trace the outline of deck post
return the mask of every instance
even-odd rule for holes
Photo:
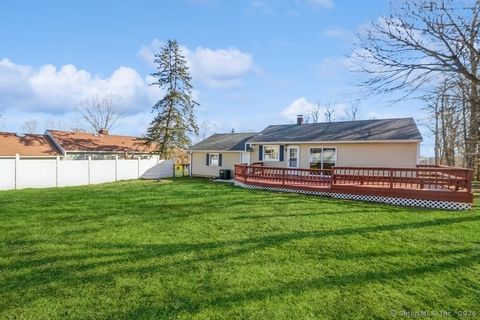
[[[282,168],[282,185],[285,185],[285,168]]]
[[[333,167],[335,166],[331,167],[331,172],[330,187],[331,188],[334,183],[335,185],[336,180],[335,182],[336,178],[335,173],[335,167]]]
[[[393,176],[394,170],[392,169],[390,169],[390,188],[393,189],[393,188],[394,174]]]
[[[468,193],[471,193],[472,191],[472,184],[473,174],[473,170],[470,169],[467,173],[467,189]]]

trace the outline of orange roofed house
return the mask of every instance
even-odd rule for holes
[[[13,133],[0,133],[0,157],[15,157],[17,153],[23,157],[34,158],[54,158],[58,155],[61,155],[60,151],[50,139],[44,135],[36,134],[28,134],[20,135]]]
[[[102,130],[97,134],[82,132],[76,132],[52,130],[47,130],[44,135],[34,134],[19,135],[12,133],[0,133],[0,157],[15,157],[17,153],[21,157],[37,158],[54,157],[60,156],[65,159],[80,160],[86,160],[89,156],[94,160],[119,158],[120,159],[147,158],[151,157],[155,146],[146,144],[146,140],[138,137],[115,135],[109,135],[107,130]]]

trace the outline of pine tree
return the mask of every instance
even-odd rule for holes
[[[198,128],[194,113],[194,108],[199,104],[192,99],[192,86],[187,64],[185,57],[181,54],[179,46],[176,40],[168,40],[165,46],[162,48],[161,53],[155,55],[154,61],[157,66],[157,72],[151,74],[157,80],[149,85],[157,86],[161,89],[166,89],[166,95],[154,105],[152,112],[157,114],[148,128],[147,137],[148,141],[157,145],[157,152],[161,158],[168,158],[171,154],[174,148],[186,148],[190,143],[189,134],[198,134]]]

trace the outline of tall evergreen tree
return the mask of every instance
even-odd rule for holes
[[[152,111],[157,114],[151,123],[147,133],[147,138],[149,142],[157,145],[157,151],[160,157],[167,158],[171,153],[175,147],[182,148],[187,147],[190,143],[189,134],[198,134],[198,128],[194,113],[194,107],[199,104],[192,99],[192,90],[191,79],[185,57],[181,54],[179,46],[176,40],[168,40],[166,44],[159,54],[155,54],[155,61],[157,72],[151,74],[157,80],[150,84],[166,90],[164,97],[155,104]]]

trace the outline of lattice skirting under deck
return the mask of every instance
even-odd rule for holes
[[[287,192],[311,195],[324,196],[333,198],[355,200],[384,203],[396,205],[419,207],[443,209],[448,210],[467,210],[471,209],[471,203],[456,202],[433,200],[413,199],[377,196],[349,194],[341,193],[310,190],[301,190],[288,188],[261,186],[245,184],[237,181],[236,180],[235,185],[246,188],[251,189],[264,190],[280,192]]]

